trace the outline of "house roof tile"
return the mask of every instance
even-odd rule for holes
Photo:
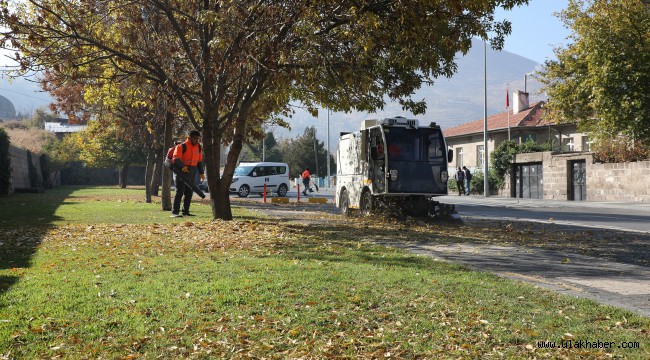
[[[532,127],[549,125],[548,121],[544,119],[544,102],[540,101],[533,104],[528,108],[516,114],[512,114],[512,110],[493,115],[488,117],[487,122],[488,131],[490,131],[508,128],[508,112],[510,112],[509,122],[511,128],[518,127]],[[484,119],[478,120],[466,123],[444,130],[443,130],[444,137],[450,137],[481,133],[484,131]]]

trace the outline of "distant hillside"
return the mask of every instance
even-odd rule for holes
[[[420,89],[414,96],[415,100],[426,99],[427,111],[425,115],[414,117],[426,124],[434,121],[446,129],[466,122],[482,119],[484,110],[484,57],[483,42],[475,41],[472,48],[466,56],[457,58],[458,72],[451,78],[438,79],[434,85]],[[511,107],[512,105],[512,91],[524,90],[524,75],[534,72],[540,65],[534,61],[506,51],[499,52],[491,50],[488,45],[487,54],[487,103],[488,116],[505,110],[506,85],[509,83]],[[383,111],[373,114],[358,112],[348,113],[334,113],[330,115],[330,151],[335,152],[339,132],[344,131],[353,131],[358,129],[362,120],[370,118],[382,118],[401,115],[413,118],[411,113],[405,113],[397,103],[388,103]],[[281,138],[293,137],[304,132],[305,127],[316,126],[319,139],[325,140],[327,132],[327,112],[322,110],[317,120],[304,111],[300,111],[291,119],[292,128],[290,132],[284,129],[275,129],[276,136]],[[540,88],[539,82],[527,76],[527,90],[530,94],[530,102],[545,100],[545,96],[536,94]]]
[[[34,82],[24,78],[18,78],[10,81],[6,75],[2,72],[0,80],[0,94],[10,100],[13,104],[17,113],[33,113],[36,109],[48,106],[52,100],[48,94],[40,90],[40,87]]]

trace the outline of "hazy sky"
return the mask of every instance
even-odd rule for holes
[[[506,18],[512,23],[512,34],[506,38],[504,50],[530,59],[542,64],[547,58],[556,59],[552,50],[554,46],[568,44],[566,38],[571,32],[563,26],[560,19],[552,14],[566,8],[568,0],[530,0],[528,5],[515,8],[510,11],[500,10],[496,12],[496,19],[500,20]]]

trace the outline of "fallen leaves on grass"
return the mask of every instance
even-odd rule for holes
[[[50,230],[43,238],[43,247],[59,247],[64,246],[74,250],[82,244],[100,244],[109,249],[123,251],[126,246],[132,251],[158,250],[163,251],[167,248],[189,251],[223,251],[236,249],[241,250],[268,250],[288,239],[291,231],[281,227],[267,224],[263,226],[256,222],[250,221],[216,221],[212,222],[186,222],[179,224],[131,224],[127,225],[99,224],[90,226],[84,225],[67,225]]]

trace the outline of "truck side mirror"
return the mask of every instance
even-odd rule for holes
[[[370,149],[370,155],[372,160],[377,160],[378,158],[378,154],[377,147],[373,146]]]
[[[452,163],[453,159],[453,151],[452,149],[448,149],[448,163]]]

